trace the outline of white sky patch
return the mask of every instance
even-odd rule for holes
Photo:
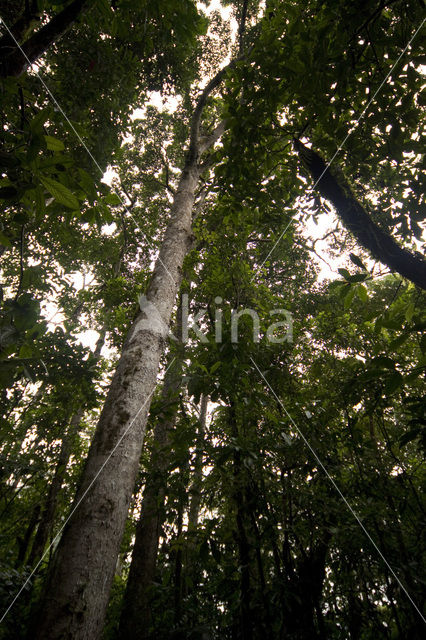
[[[88,329],[81,332],[78,337],[78,343],[85,347],[89,347],[93,351],[96,345],[96,343],[99,337],[99,334],[96,330]]]
[[[111,186],[113,179],[119,179],[119,177],[118,173],[109,166],[103,175],[102,179],[102,183],[103,182],[109,186]]]
[[[220,0],[212,0],[208,6],[201,2],[197,2],[197,7],[199,11],[202,11],[208,15],[209,15],[214,11],[218,11],[221,15],[224,20],[231,20],[232,6],[223,7]],[[238,26],[235,20],[232,20],[232,28],[237,30]]]
[[[344,253],[337,259],[332,257],[328,251],[328,243],[327,239],[323,240],[321,239],[336,225],[337,219],[333,213],[317,215],[317,224],[311,216],[304,221],[304,235],[311,240],[317,241],[315,245],[315,252],[324,259],[322,261],[318,256],[310,252],[313,261],[319,266],[318,279],[320,281],[327,279],[333,280],[339,277],[338,268],[345,266],[349,257],[349,251]]]

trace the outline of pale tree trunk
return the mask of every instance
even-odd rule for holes
[[[135,541],[120,621],[120,639],[131,640],[136,637],[140,640],[148,638],[150,634],[151,614],[149,590],[154,579],[161,528],[164,520],[164,508],[167,480],[167,470],[171,461],[169,442],[170,434],[175,425],[178,405],[177,403],[182,382],[182,368],[183,360],[182,345],[180,345],[179,354],[175,356],[166,373],[161,397],[163,406],[167,412],[165,417],[160,414],[155,425],[153,446],[149,466],[150,472],[147,478],[143,494],[140,517],[137,524]],[[181,336],[181,308],[179,308],[176,335]]]
[[[162,320],[161,324],[147,321],[143,310],[139,313],[128,334],[97,426],[70,516],[57,549],[45,592],[37,625],[31,632],[31,640],[96,640],[101,634],[117,558],[138,470],[151,398],[155,388],[160,360],[166,337],[164,327],[169,327],[174,303],[180,286],[183,261],[191,245],[191,224],[195,193],[201,171],[200,154],[212,146],[223,132],[225,123],[219,124],[211,135],[199,142],[201,115],[208,96],[220,83],[226,71],[222,69],[205,88],[199,100],[193,115],[189,153],[171,208],[170,219],[146,295],[148,303],[154,305]]]

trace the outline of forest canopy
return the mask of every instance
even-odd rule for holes
[[[426,625],[424,462],[426,431],[424,392],[426,349],[424,222],[426,216],[424,135],[425,77],[424,0],[213,0],[0,0],[0,305],[0,638],[6,640],[252,640],[423,639]]]

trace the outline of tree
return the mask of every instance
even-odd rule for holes
[[[422,292],[395,276],[383,279],[380,265],[368,263],[362,248],[423,287],[423,260],[414,254],[414,238],[419,241],[424,204],[419,190],[421,79],[416,31],[421,7],[402,3],[274,2],[263,9],[252,1],[232,4],[240,25],[236,44],[216,16],[206,37],[196,40],[202,19],[186,39],[190,55],[173,54],[174,31],[187,32],[185,10],[173,18],[174,1],[163,10],[149,3],[150,37],[136,28],[129,52],[124,42],[138,12],[123,2],[113,20],[77,24],[70,35],[44,52],[48,72],[67,105],[84,76],[67,73],[81,48],[105,52],[112,65],[99,69],[106,84],[89,83],[72,116],[86,126],[88,140],[107,126],[100,167],[111,159],[124,174],[119,199],[88,173],[88,165],[70,139],[61,115],[46,106],[44,96],[33,99],[34,76],[4,82],[6,111],[1,194],[7,217],[2,231],[6,278],[3,381],[7,417],[23,428],[19,443],[7,438],[4,451],[23,466],[5,475],[6,513],[24,514],[25,531],[13,557],[25,563],[40,518],[39,497],[45,487],[24,464],[39,446],[46,447],[40,466],[52,471],[63,457],[48,458],[56,443],[54,425],[66,424],[65,402],[57,424],[51,414],[56,401],[50,382],[44,387],[44,355],[56,345],[41,306],[51,285],[74,335],[81,318],[104,330],[115,354],[108,359],[109,371],[116,367],[81,474],[75,470],[63,483],[68,494],[79,485],[71,510],[59,505],[56,521],[66,523],[49,569],[37,621],[30,637],[100,637],[113,582],[112,615],[118,616],[134,528],[134,515],[140,488],[140,458],[151,403],[184,268],[190,265],[192,310],[207,309],[201,322],[209,341],[191,342],[177,417],[174,469],[160,491],[165,516],[154,579],[158,534],[152,533],[149,576],[152,634],[155,638],[203,634],[233,638],[286,638],[389,636],[407,628],[419,638],[424,591],[410,560],[423,516],[418,497],[420,480],[417,467],[424,435],[419,394],[425,343],[420,338]],[[338,228],[330,231],[335,251],[352,251],[338,281],[319,285],[309,253],[316,250],[306,239],[306,221],[329,210],[329,200],[362,247]],[[142,107],[158,78],[158,87],[176,86],[181,102],[172,115],[149,108],[132,125],[130,115],[134,97]],[[204,435],[202,475],[192,447],[196,434],[193,406],[205,395],[218,405]],[[99,411],[108,375],[99,362],[97,379],[83,363],[87,383],[77,405]],[[266,343],[274,310],[291,310],[295,324],[292,344]],[[350,512],[344,510],[328,479],[333,478],[390,561],[384,564]],[[84,306],[76,312],[72,289],[61,271],[84,270],[93,276],[93,285],[78,295]],[[137,562],[133,562],[124,606],[137,610]],[[72,337],[58,342],[68,365],[83,355]],[[255,333],[248,313],[239,317],[240,341],[234,341],[235,311],[256,310],[260,320]],[[28,411],[34,391],[28,381],[32,373],[46,410]],[[332,158],[345,140],[341,176],[321,159]],[[321,196],[309,193],[299,155],[304,157]],[[98,416],[86,413],[81,440],[87,442]],[[119,276],[109,273],[110,254],[123,266]],[[127,68],[122,91],[113,78],[123,64]],[[187,496],[194,485],[201,487],[193,510]],[[152,502],[152,485],[147,481],[143,503]],[[74,394],[78,388],[78,366],[69,386]],[[30,416],[41,415],[45,426],[31,424]],[[157,322],[148,322],[148,309],[155,307]],[[222,318],[222,340],[217,339],[217,316]],[[150,475],[157,464],[142,457]],[[211,48],[216,37],[224,46],[218,53]],[[117,556],[125,565],[116,581]],[[131,617],[140,628],[147,623],[145,618]],[[364,229],[373,229],[373,246]],[[317,453],[313,457],[301,432]],[[193,2],[183,5],[194,16]],[[366,223],[353,225],[353,214]],[[132,140],[119,146],[128,131]],[[187,518],[198,525],[186,530]],[[322,459],[330,477],[322,475]],[[226,56],[234,61],[220,68]],[[119,206],[120,197],[132,210]]]
[[[23,14],[11,28],[0,42],[0,49],[3,59],[1,67],[1,75],[4,77],[21,75],[26,69],[46,52],[49,47],[60,39],[72,26],[89,4],[87,0],[75,0],[67,5],[64,9],[54,16],[34,34],[22,41],[22,37],[35,19],[40,21],[41,15],[36,6],[26,7]]]
[[[154,389],[165,335],[162,327],[148,325],[143,307],[128,333],[94,437],[71,515],[60,541],[44,599],[42,616],[35,631],[35,637],[54,638],[69,632],[75,638],[92,634],[94,638],[100,633],[114,572],[115,564],[136,479],[150,402]],[[202,172],[202,156],[217,140],[224,128],[221,123],[205,138],[200,141],[200,120],[206,100],[224,77],[223,69],[210,81],[198,100],[191,123],[191,132],[189,152],[171,208],[170,217],[156,265],[146,293],[146,300],[155,307],[165,327],[169,326],[174,303],[180,285],[183,262],[191,243],[192,213],[199,177]],[[99,477],[108,463],[108,476]],[[70,601],[74,603],[72,609],[68,609]]]

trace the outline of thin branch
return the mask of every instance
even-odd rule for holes
[[[20,273],[18,286],[15,297],[15,301],[16,301],[21,291],[23,281],[24,273],[24,250],[25,228],[25,224],[23,224],[21,228],[20,241]]]
[[[241,18],[238,31],[239,41],[239,54],[242,55],[244,51],[244,37],[246,28],[246,24],[248,4],[248,0],[244,0],[241,13]]]
[[[120,183],[120,187],[123,192],[128,199],[130,204],[128,205],[130,206],[126,206],[126,209],[134,207],[134,205],[136,201],[136,197],[132,197],[130,194],[121,182]]]
[[[175,193],[175,189],[171,186],[169,181],[170,179],[170,169],[166,157],[164,157],[163,153],[160,153],[161,158],[165,171],[165,184],[163,185],[174,197]]]
[[[166,177],[166,182],[163,182],[154,176],[152,175],[148,177],[148,179],[154,182],[162,188],[167,190],[168,191],[173,195],[175,195],[175,190],[168,183]]]
[[[198,147],[199,151],[199,155],[201,155],[206,151],[211,148],[214,144],[223,134],[226,128],[226,120],[222,120],[215,128],[211,134],[202,138],[199,142]]]
[[[188,165],[197,162],[200,154],[200,144],[199,139],[201,120],[202,114],[208,98],[211,94],[221,83],[228,70],[232,68],[239,59],[240,58],[236,58],[218,72],[210,81],[206,86],[198,99],[192,118],[190,133],[190,140],[188,156]]]

